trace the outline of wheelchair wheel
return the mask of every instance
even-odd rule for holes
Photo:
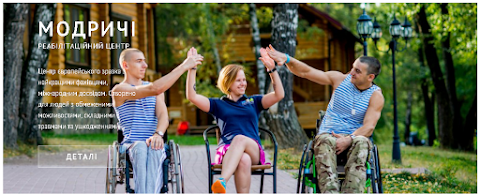
[[[373,153],[373,161],[372,168],[373,166],[372,179],[372,183],[373,193],[383,193],[383,188],[382,184],[381,171],[379,157],[378,148],[374,145],[372,153]]]
[[[304,169],[305,165],[304,167],[304,162],[305,154],[307,150],[307,144],[305,144],[304,147],[302,155],[300,161],[299,169],[298,173],[297,184],[297,190],[296,192],[297,194],[300,193],[301,186],[303,179],[302,179],[303,177]]]
[[[299,177],[297,180],[297,193],[316,193],[317,189],[317,183],[315,173],[316,172],[315,167],[314,155],[313,146],[313,141],[310,141],[306,146],[302,155],[302,156],[299,173]]]
[[[118,151],[117,144],[115,141],[112,145],[109,145],[108,150],[107,166],[106,175],[106,185],[105,192],[108,193],[115,193],[116,186],[117,182],[116,174],[117,156]]]
[[[180,163],[178,159],[178,155],[177,151],[176,146],[173,140],[170,140],[169,143],[171,155],[171,159],[169,167],[169,172],[168,177],[169,177],[168,181],[170,184],[169,192],[173,193],[183,193],[181,190],[181,185],[180,170],[179,165]]]
[[[181,193],[184,193],[184,182],[183,167],[181,161],[181,155],[180,148],[178,144],[176,144],[176,145],[178,160],[180,179]]]

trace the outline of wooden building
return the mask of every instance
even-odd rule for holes
[[[152,81],[161,77],[161,73],[165,74],[170,71],[157,66],[157,61],[155,41],[155,4],[142,3],[136,4],[115,4],[109,3],[99,4],[95,3],[87,4],[64,4],[58,3],[53,28],[52,43],[66,43],[83,42],[108,44],[113,43],[129,43],[131,47],[137,48],[143,51],[148,62],[149,66],[145,80]],[[321,34],[309,38],[298,36],[297,40],[298,44],[295,57],[318,69],[325,70],[336,70],[347,73],[356,57],[354,48],[359,39],[343,27],[339,22],[308,4],[300,4],[298,11],[300,19],[306,19],[311,26],[316,26],[322,30]],[[122,49],[104,49],[82,49],[78,50],[64,49],[51,49],[47,69],[119,69],[118,58]],[[294,100],[300,124],[306,129],[314,129],[319,109],[326,109],[331,92],[330,88],[316,84],[305,79],[294,77]],[[207,114],[193,106],[186,103],[184,94],[181,90],[180,81],[177,81],[171,89],[166,92],[170,118],[174,120],[174,124],[170,126],[169,131],[175,131],[178,121],[188,121],[192,129],[201,129],[212,123],[212,118]],[[70,29],[74,27],[74,21],[84,20],[85,24],[89,21],[96,21],[99,25],[102,21],[106,24],[114,20],[114,29],[118,29],[116,21],[135,22],[135,35],[123,36],[122,32],[114,30],[114,37],[102,36],[101,27],[89,37],[72,40],[72,33],[63,38],[57,32],[57,24],[61,21],[67,21],[70,25]],[[220,50],[221,55],[228,53],[236,63],[255,67],[255,55],[249,21],[245,21],[244,25],[232,26],[233,37],[225,38],[221,44],[230,44],[229,50]],[[102,80],[106,81],[108,85],[97,85],[67,86],[49,85],[45,86],[45,91],[56,92],[83,92],[102,91],[107,92],[117,83],[123,81],[123,74],[110,75],[94,74],[47,74],[47,80],[73,81]],[[89,103],[108,103],[112,101],[109,95],[101,97],[80,97],[76,96],[56,97],[44,97],[43,102],[48,103],[76,103],[80,102]],[[111,124],[116,123],[116,119],[72,118],[56,118],[49,120],[44,120],[43,123],[64,124]],[[50,108],[43,112],[60,113],[114,113],[113,108],[88,108],[68,107],[66,108]],[[263,48],[270,43],[270,32],[261,33]],[[56,130],[56,132],[65,133],[75,132],[79,133],[100,132],[88,130]],[[253,85],[248,85],[247,94],[258,94],[258,88]],[[37,29],[27,29],[25,35],[28,40],[28,32]],[[252,68],[252,75],[256,75],[256,68]],[[28,41],[24,43],[28,48]],[[105,132],[114,130],[101,130]],[[60,29],[61,33],[66,29]],[[35,5],[31,5],[33,10]]]

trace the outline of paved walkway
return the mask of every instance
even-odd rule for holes
[[[3,184],[4,193],[105,193],[105,184],[106,168],[37,168],[37,158],[31,159],[25,156],[4,159],[3,173],[4,175]],[[185,193],[208,193],[208,186],[207,163],[205,151],[205,146],[180,146],[185,179]],[[296,189],[296,180],[288,173],[279,169],[277,172],[277,193],[295,193]],[[252,176],[251,193],[259,193],[260,176]],[[271,176],[265,176],[264,193],[273,193],[272,188],[273,183]],[[227,185],[227,193],[235,193],[235,186],[233,176]],[[117,193],[125,193],[125,185],[117,185]]]

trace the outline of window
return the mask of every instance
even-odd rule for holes
[[[127,16],[115,13],[112,13],[111,20],[113,23],[114,28],[113,29],[114,31],[113,36],[111,39],[111,43],[129,43],[131,46],[131,34],[130,30],[132,29],[131,24],[131,18]],[[111,56],[112,68],[119,69],[121,68],[119,62],[118,62],[120,54],[125,48],[120,48],[118,49],[112,49],[111,52]],[[128,32],[126,37],[123,31],[119,31],[117,26],[118,22],[116,21],[120,21],[120,26],[122,29],[126,28],[130,31]],[[125,28],[125,21],[127,21],[127,25]]]
[[[89,17],[90,5],[86,4],[64,4],[64,19],[69,25],[70,30],[68,34],[65,38],[65,43],[79,45],[78,47],[73,49],[67,48],[65,50],[66,64],[66,68],[75,68],[79,67],[86,68],[90,68],[90,50],[80,48],[80,44],[85,42],[90,43],[90,39],[88,36],[87,28]],[[85,32],[85,38],[81,37],[76,37],[72,39],[73,32],[75,27],[75,21],[83,21],[83,32],[81,29],[77,29],[77,33]]]

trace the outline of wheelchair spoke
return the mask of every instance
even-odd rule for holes
[[[180,172],[179,171],[180,177],[180,183],[181,189],[180,193],[184,193],[184,184],[183,171],[183,167],[181,161],[181,157],[180,148],[178,144],[176,144],[177,153],[178,159],[179,168]]]

